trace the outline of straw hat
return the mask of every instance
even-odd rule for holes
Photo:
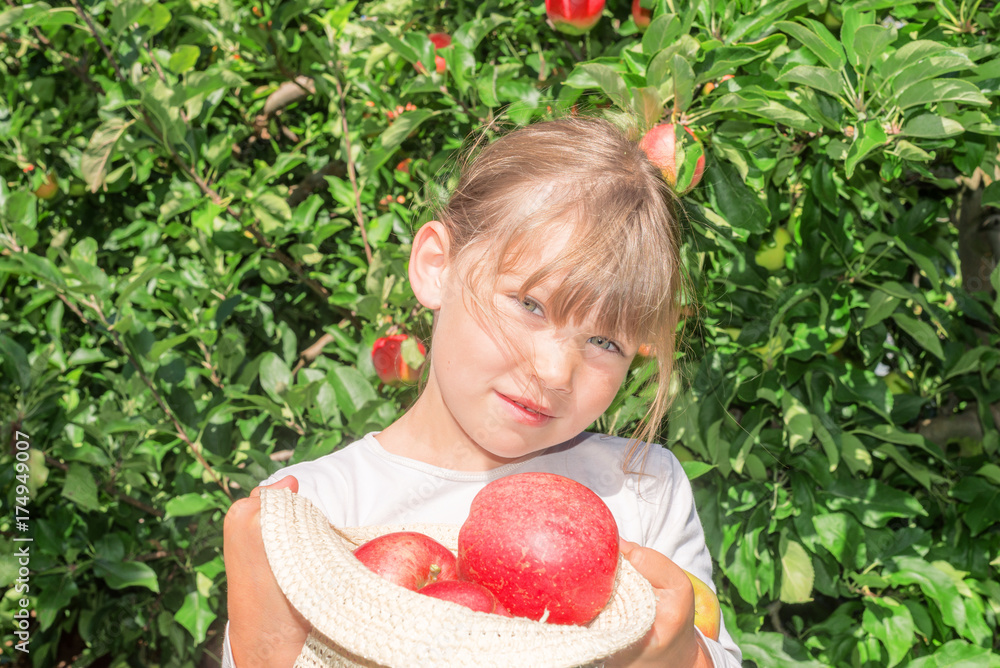
[[[411,668],[449,666],[557,668],[593,664],[641,640],[651,627],[655,614],[655,596],[649,583],[624,559],[620,561],[614,594],[608,605],[589,626],[558,625],[473,611],[456,604],[416,593],[388,582],[367,568],[351,554],[355,547],[381,534],[405,530],[423,532],[455,551],[459,526],[426,524],[367,527],[337,530],[307,498],[284,489],[261,491],[261,529],[267,557],[279,585],[290,602],[314,627],[296,664],[297,668],[328,666],[382,666]]]

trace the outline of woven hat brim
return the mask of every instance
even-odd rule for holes
[[[309,500],[286,489],[261,491],[261,528],[268,560],[282,591],[290,602],[314,627],[312,654],[328,642],[339,646],[336,656],[354,656],[357,660],[331,658],[327,665],[439,666],[454,665],[513,668],[569,667],[590,664],[633,645],[644,637],[654,621],[656,601],[651,586],[625,559],[620,561],[613,599],[589,626],[557,625],[472,611],[456,604],[426,596],[392,584],[369,570],[351,554],[356,546],[378,535],[400,530],[421,531],[453,550],[457,547],[458,526],[425,524],[336,529]],[[316,633],[325,636],[317,648]]]

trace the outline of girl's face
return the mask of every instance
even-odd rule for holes
[[[455,439],[465,446],[455,461],[462,462],[454,468],[491,468],[571,439],[592,424],[610,404],[623,381],[636,350],[635,344],[618,339],[614,333],[599,331],[590,318],[557,326],[547,315],[548,300],[556,285],[554,281],[531,290],[523,301],[516,295],[525,278],[563,246],[556,241],[522,263],[522,267],[501,276],[494,294],[492,315],[500,327],[484,324],[471,309],[470,298],[455,271],[446,272],[442,306],[436,315],[430,375],[422,399],[439,408],[434,417],[443,439]]]

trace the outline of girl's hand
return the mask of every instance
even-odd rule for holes
[[[289,603],[277,584],[266,557],[260,526],[260,487],[253,489],[249,498],[238,500],[228,510],[224,524],[224,555],[227,577],[229,624],[229,639],[235,665],[239,668],[291,668],[300,653],[309,633],[311,626]],[[289,476],[268,487],[274,489],[288,488],[297,493],[298,483],[294,477]]]
[[[683,570],[667,557],[652,549],[621,539],[620,548],[623,555],[637,571],[649,580],[657,597],[656,615],[652,628],[643,640],[634,647],[616,655],[604,665],[615,668],[629,666],[637,668],[645,666],[684,668],[711,668],[713,664],[697,635],[694,624],[694,594],[691,582]]]

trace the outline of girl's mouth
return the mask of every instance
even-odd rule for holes
[[[536,425],[546,422],[552,417],[544,412],[541,408],[529,403],[525,403],[513,399],[503,394],[497,393],[504,401],[506,405],[514,411],[515,418],[522,422],[529,424]]]

